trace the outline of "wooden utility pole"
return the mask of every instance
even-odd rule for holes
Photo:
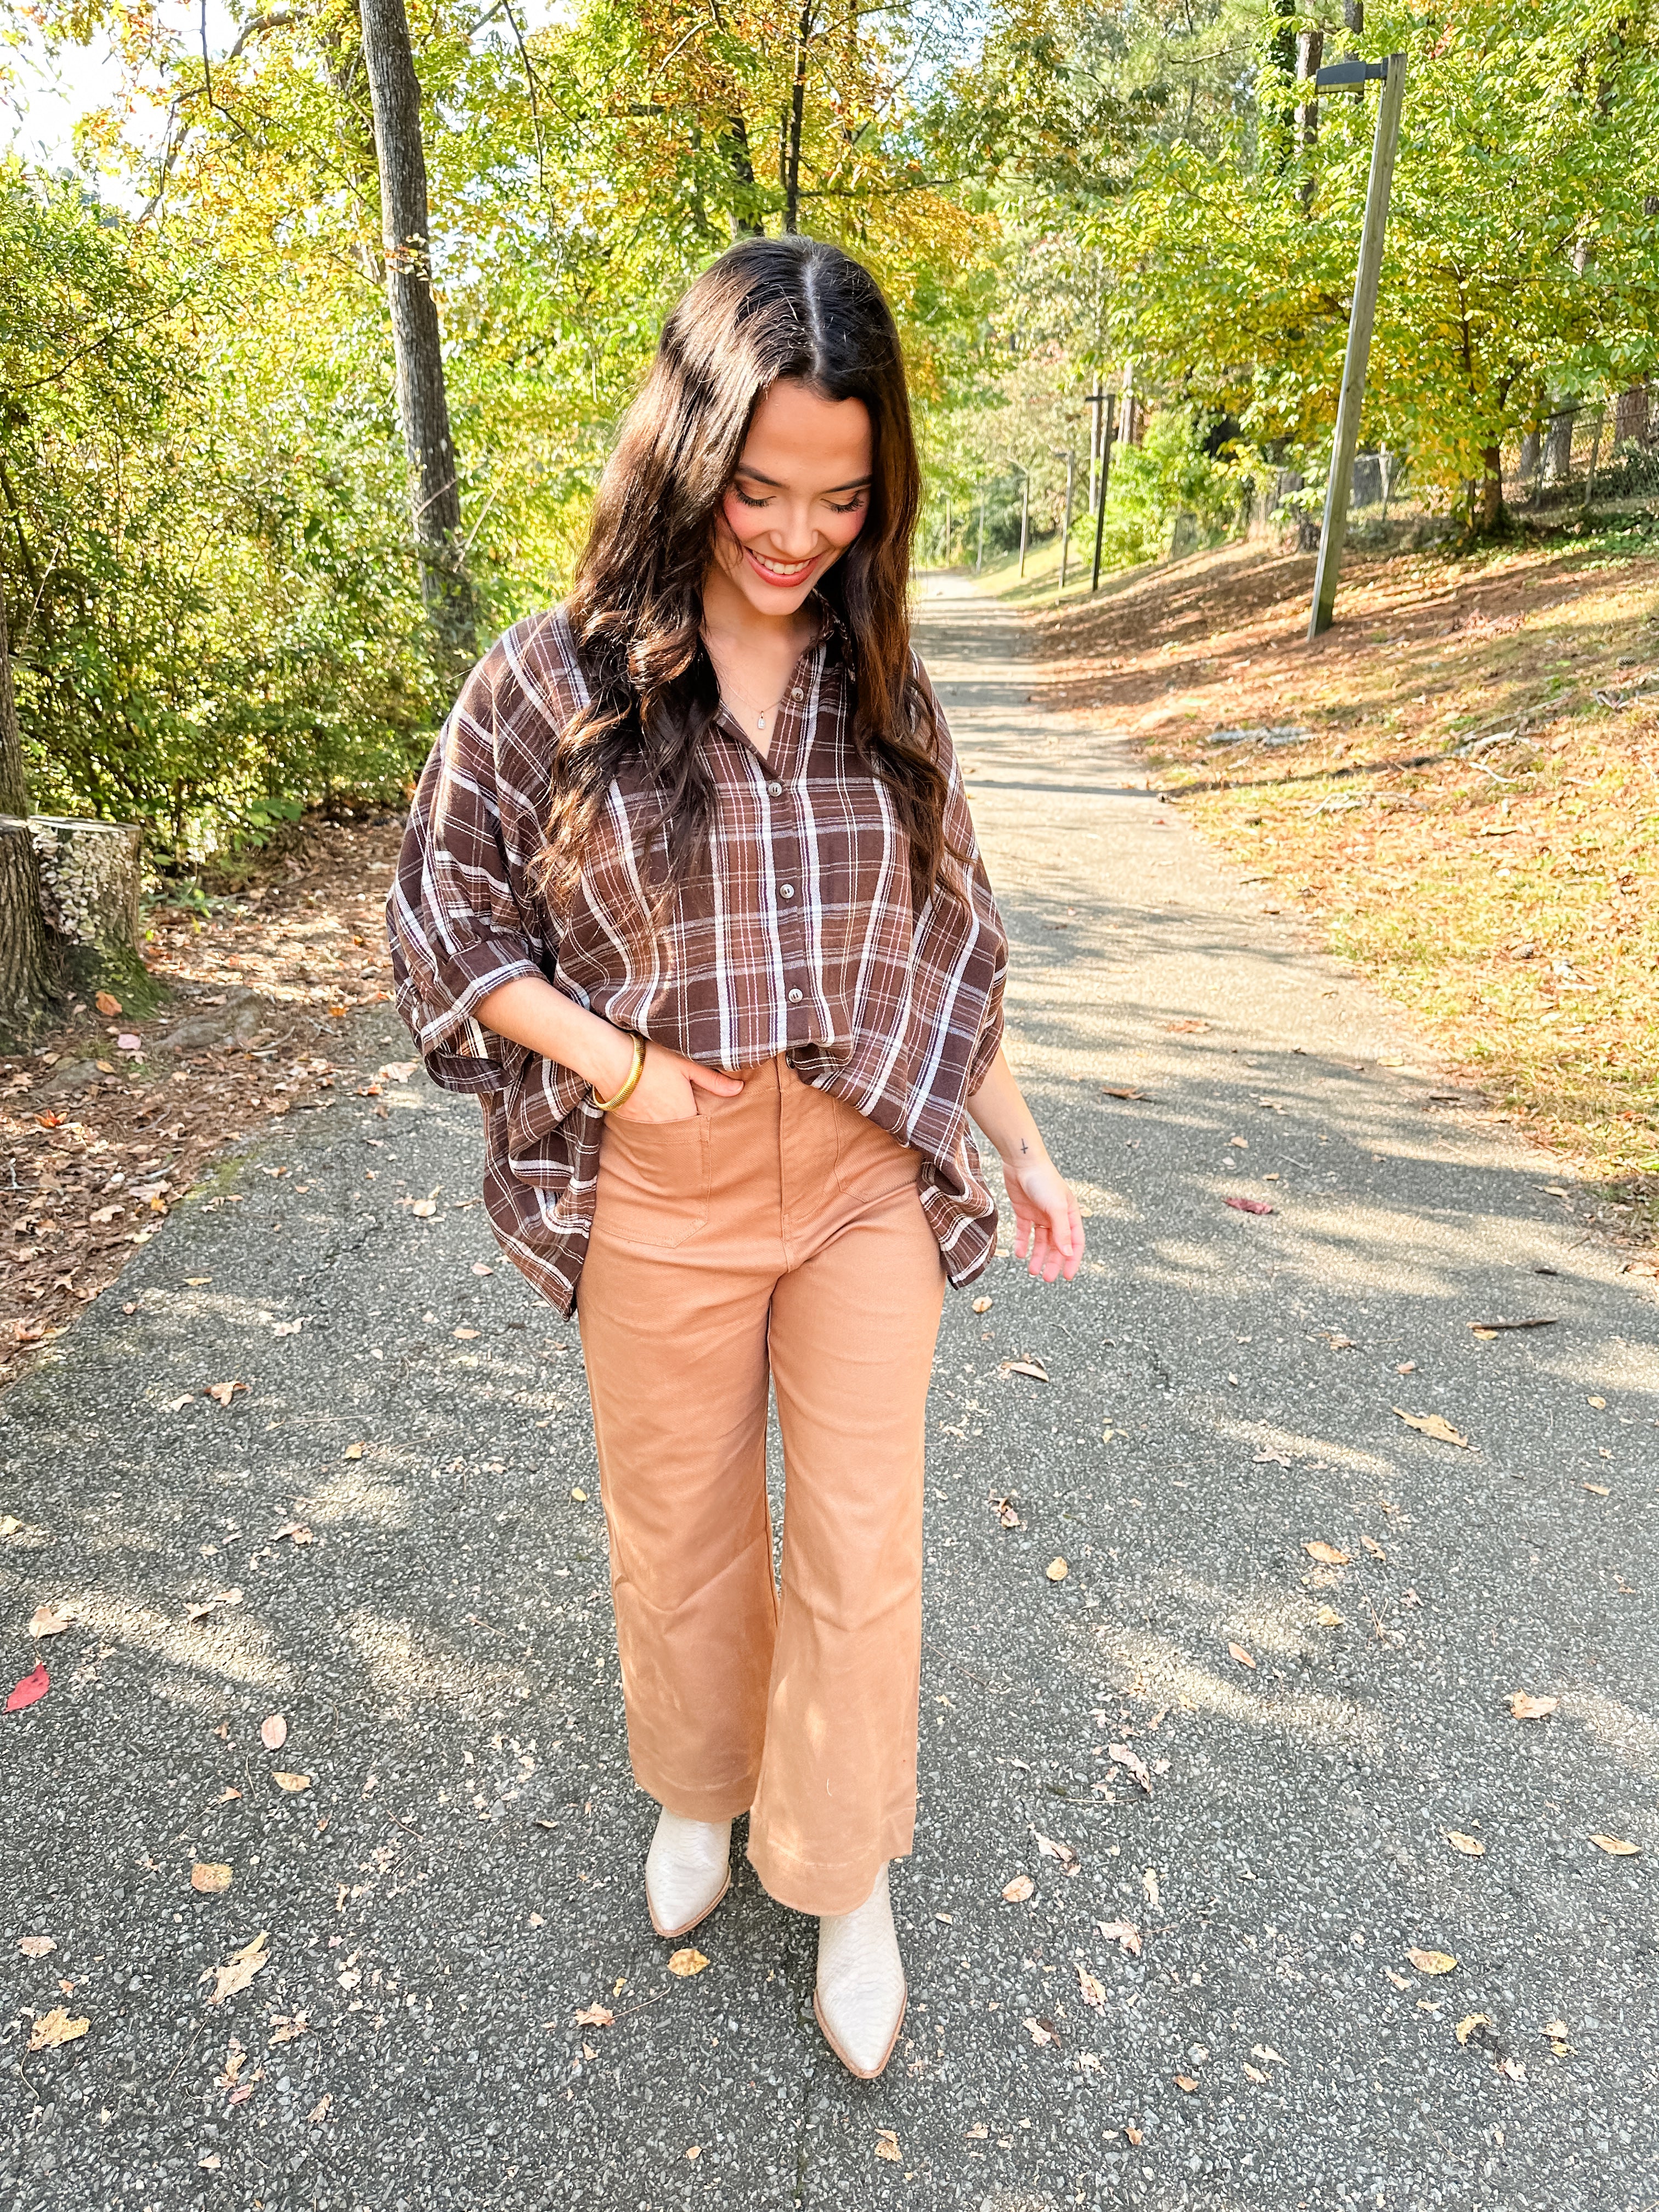
[[[1073,448],[1053,449],[1056,458],[1064,458],[1066,465],[1060,567],[1056,599],[1063,593],[1067,579],[1070,534],[1075,475],[1075,454]]]
[[[421,126],[421,90],[414,64],[404,0],[360,0],[363,50],[370,90],[381,200],[386,288],[391,314],[400,418],[411,477],[411,514],[424,603],[451,675],[477,655],[476,608],[465,572],[458,464],[452,440],[438,316],[431,282],[428,188]]]
[[[978,527],[975,574],[978,576],[982,571],[984,541],[986,494],[985,488],[982,483],[978,489]]]
[[[39,861],[28,822],[29,798],[24,771],[10,662],[4,591],[0,588],[0,1028],[15,1031],[38,1012],[53,981],[54,964],[41,907]]]
[[[1360,88],[1371,77],[1382,82],[1370,176],[1308,635],[1311,641],[1330,627],[1347,523],[1353,464],[1357,447],[1405,85],[1407,55],[1399,52],[1380,65],[1347,59],[1318,72],[1316,90]]]
[[[1024,576],[1027,556],[1029,515],[1029,469],[1021,467],[1022,492],[1018,574],[1022,580]]]

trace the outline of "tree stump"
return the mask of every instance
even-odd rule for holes
[[[138,948],[142,839],[137,825],[32,815],[27,824],[38,863],[40,904],[46,923],[64,950],[71,977],[82,987],[112,981],[131,985],[143,981],[145,973]]]

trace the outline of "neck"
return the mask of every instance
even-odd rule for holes
[[[715,653],[742,658],[757,657],[769,660],[787,655],[792,662],[816,635],[818,617],[811,596],[792,611],[774,616],[761,613],[716,563],[711,563],[703,580],[702,634]]]

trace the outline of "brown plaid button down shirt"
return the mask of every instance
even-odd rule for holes
[[[550,734],[584,703],[586,694],[567,623],[558,611],[520,623],[475,670],[435,744],[417,788],[387,909],[398,1006],[435,1081],[483,1095],[487,1136],[483,1194],[502,1250],[562,1314],[572,1310],[592,1217],[603,1119],[580,1076],[481,1027],[472,1009],[501,983],[535,973],[615,1024],[709,1066],[735,1072],[785,1052],[803,1079],[847,1102],[917,1152],[920,1196],[953,1283],[972,1280],[994,1252],[996,1218],[963,1110],[1000,1043],[1006,939],[975,844],[957,763],[945,736],[949,842],[972,856],[968,900],[940,891],[913,915],[907,847],[883,784],[861,767],[850,743],[848,684],[842,634],[833,621],[798,664],[764,760],[726,714],[707,739],[716,795],[708,866],[681,888],[653,930],[640,872],[653,797],[644,781],[624,775],[613,784],[570,911],[556,915],[527,879],[550,808]]]

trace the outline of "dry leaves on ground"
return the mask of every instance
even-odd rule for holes
[[[252,1942],[233,1954],[228,1961],[205,1970],[201,1978],[205,1980],[210,1973],[215,1978],[215,1986],[204,2002],[213,2007],[249,1986],[254,1977],[270,1963],[266,1952],[269,1931],[262,1931]]]
[[[1026,2016],[1020,2023],[1030,2034],[1035,2045],[1041,2047],[1054,2043],[1057,2039],[1056,2032],[1052,2025],[1031,2016]]]
[[[39,1607],[32,1615],[28,1626],[28,1632],[34,1638],[40,1639],[64,1632],[72,1624],[73,1615],[68,1608],[59,1605],[46,1603]]]
[[[274,1771],[271,1778],[276,1786],[286,1794],[301,1794],[311,1788],[313,1779],[309,1774],[285,1771]]]
[[[1482,1841],[1462,1832],[1446,1832],[1446,1838],[1455,1850],[1464,1855],[1476,1856],[1484,1855],[1486,1847]]]
[[[1049,1564],[1045,1571],[1047,1578],[1053,1583],[1063,1582],[1069,1575],[1069,1565],[1064,1558],[1057,1556]]]
[[[1447,1443],[1462,1449],[1471,1449],[1468,1438],[1455,1429],[1438,1413],[1425,1415],[1413,1413],[1395,1406],[1391,1410],[1408,1426],[1429,1437]]]
[[[1460,2046],[1467,2047],[1472,2036],[1483,2028],[1491,2029],[1495,2024],[1490,2015],[1477,2013],[1466,2015],[1457,2022],[1455,2030],[1455,2038]]]
[[[1230,1641],[1226,1647],[1230,1656],[1237,1663],[1251,1670],[1255,1670],[1257,1663],[1255,1660],[1247,1650],[1237,1642]]]
[[[1034,1894],[1035,1884],[1030,1876],[1023,1873],[1012,1878],[1002,1889],[1001,1895],[1005,1901],[1018,1904],[1027,1900]]]
[[[1066,1875],[1074,1875],[1079,1871],[1081,1862],[1078,1854],[1068,1844],[1048,1837],[1033,1827],[1031,1831],[1041,1855],[1056,1861]]]
[[[614,2023],[614,2013],[601,2003],[595,2002],[574,2014],[573,2024],[579,2027],[607,2027]]]
[[[1303,1547],[1305,1553],[1320,1564],[1334,1566],[1345,1566],[1351,1563],[1352,1554],[1322,1540],[1305,1540]]]
[[[1097,1931],[1105,1939],[1117,1941],[1124,1955],[1139,1956],[1143,1948],[1141,1933],[1134,1924],[1122,1920],[1097,1923]]]
[[[262,1744],[267,1750],[274,1752],[281,1749],[286,1742],[288,1735],[288,1725],[284,1716],[279,1713],[269,1716],[262,1722],[259,1733]]]
[[[1224,1200],[1224,1205],[1236,1211],[1255,1216],[1265,1216],[1273,1214],[1276,1209],[1270,1202],[1239,1196],[1227,1195]]]
[[[1510,1693],[1509,1709],[1512,1716],[1519,1720],[1540,1719],[1558,1710],[1560,1699],[1554,1696],[1540,1696],[1518,1691]]]
[[[1025,1356],[1002,1361],[1000,1364],[1000,1371],[1006,1374],[1017,1374],[1048,1382],[1051,1379],[1046,1369],[1040,1361],[1032,1357]]]
[[[1451,1972],[1456,1967],[1457,1960],[1454,1955],[1440,1950],[1411,1948],[1407,1954],[1413,1966],[1421,1974],[1430,1977],[1437,1977]]]
[[[88,2032],[90,2022],[87,2017],[71,2018],[64,2008],[58,2007],[37,2018],[31,2030],[27,2048],[31,2053],[58,2047],[82,2037]]]
[[[191,1865],[190,1878],[191,1888],[199,1893],[212,1894],[226,1892],[231,1887],[234,1877],[232,1867],[225,1863],[197,1863]]]
[[[682,1978],[692,1977],[704,1970],[709,1964],[708,1959],[694,1947],[687,1947],[675,1952],[667,1962],[670,1973]]]
[[[9,1713],[27,1709],[46,1696],[50,1687],[50,1679],[47,1668],[42,1662],[20,1680],[9,1692],[5,1701],[5,1711]]]
[[[1080,1962],[1077,1961],[1076,1967],[1080,1996],[1085,2004],[1095,2009],[1103,2009],[1106,2000],[1105,1985]]]
[[[901,2158],[901,2151],[896,2132],[891,2130],[882,2130],[878,2131],[874,2149],[874,2155],[884,2161],[897,2163]]]
[[[1131,1747],[1112,1742],[1108,1748],[1109,1758],[1128,1771],[1146,1794],[1150,1796],[1152,1789],[1151,1775],[1145,1763]]]
[[[57,1948],[56,1939],[46,1935],[30,1935],[18,1938],[18,1948],[26,1958],[37,1959],[49,1954]]]
[[[1634,1856],[1639,1854],[1641,1847],[1638,1844],[1604,1833],[1592,1832],[1589,1838],[1594,1845],[1606,1854],[1617,1856]]]

